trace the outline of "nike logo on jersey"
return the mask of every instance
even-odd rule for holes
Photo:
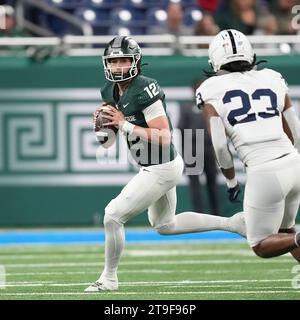
[[[123,108],[126,108],[129,104],[128,102],[127,104],[123,104]]]

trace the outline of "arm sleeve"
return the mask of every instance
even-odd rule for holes
[[[147,107],[142,111],[144,115],[146,122],[148,122],[154,119],[155,118],[162,116],[166,116],[166,113],[161,100],[158,100],[154,102],[154,103]]]
[[[224,125],[221,118],[215,116],[210,118],[210,124],[211,138],[212,142],[215,152],[217,161],[221,169],[228,169],[233,167],[234,166],[233,161],[233,159],[228,147],[226,134]]]

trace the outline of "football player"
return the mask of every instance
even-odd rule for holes
[[[183,170],[183,160],[176,150],[172,142],[172,127],[166,111],[165,95],[157,81],[141,74],[142,51],[136,41],[129,37],[117,36],[106,47],[103,58],[104,71],[107,82],[101,91],[105,107],[103,115],[111,121],[105,124],[109,126],[114,125],[125,135],[130,152],[140,167],[138,174],[122,189],[121,193],[106,206],[104,219],[105,237],[105,264],[104,269],[97,281],[86,289],[85,292],[105,291],[118,289],[117,269],[124,245],[124,224],[137,215],[148,209],[148,216],[150,224],[162,235],[171,235],[205,231],[217,229],[235,232],[245,235],[245,226],[243,217],[239,214],[228,218],[190,212],[186,212],[175,215],[176,205],[176,184],[180,181]]]
[[[214,74],[200,85],[196,92],[197,105],[202,108],[205,114],[218,163],[226,179],[229,193],[234,200],[239,194],[239,186],[235,173],[232,157],[227,144],[227,136],[231,140],[239,158],[246,167],[247,179],[244,197],[244,210],[248,242],[257,256],[265,258],[274,257],[290,252],[300,263],[300,233],[294,230],[295,222],[300,202],[300,156],[298,152],[300,148],[300,124],[288,94],[288,87],[281,74],[271,69],[265,68],[257,71],[256,57],[248,40],[241,32],[234,30],[222,30],[212,41],[209,47],[209,62],[213,68]]]

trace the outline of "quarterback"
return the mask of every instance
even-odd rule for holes
[[[117,36],[107,45],[102,58],[105,76],[108,81],[101,90],[104,106],[95,112],[95,122],[100,112],[104,111],[102,116],[107,119],[106,126],[115,126],[124,134],[130,153],[140,167],[139,171],[122,190],[120,194],[106,205],[104,218],[105,238],[105,262],[104,269],[99,278],[95,283],[86,288],[86,292],[108,291],[118,289],[117,269],[124,246],[124,224],[137,215],[148,209],[148,218],[151,225],[162,235],[172,235],[205,231],[217,229],[235,232],[245,235],[245,226],[243,216],[238,214],[228,218],[189,212],[175,214],[176,208],[176,185],[182,176],[183,168],[183,160],[176,150],[172,142],[172,128],[166,110],[165,96],[157,81],[141,74],[141,66],[142,52],[136,41],[129,37]],[[105,132],[96,132],[98,137]]]
[[[239,186],[235,174],[232,157],[227,144],[227,137],[229,137],[240,159],[246,167],[247,179],[244,198],[244,211],[248,243],[257,255],[264,258],[274,257],[290,252],[300,263],[300,233],[295,231],[295,221],[300,202],[300,156],[298,152],[300,148],[300,124],[288,94],[288,89],[286,83],[281,74],[271,69],[256,70],[256,58],[249,40],[240,32],[234,29],[221,31],[212,41],[209,47],[209,60],[214,72],[213,76],[202,83],[195,93],[198,106],[203,109],[207,120],[211,137],[218,163],[226,179],[228,188],[234,191],[237,198],[239,191]]]

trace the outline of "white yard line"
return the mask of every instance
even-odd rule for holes
[[[30,293],[1,293],[0,298],[3,296],[65,296],[69,295],[74,296],[80,296],[84,295],[85,296],[91,294],[96,296],[97,295],[101,296],[120,295],[128,296],[129,295],[136,295],[141,296],[141,294],[146,295],[156,295],[154,296],[161,295],[205,295],[228,294],[239,294],[237,295],[246,294],[272,294],[285,293],[300,294],[300,292],[293,289],[289,290],[258,290],[236,291],[199,291],[165,292],[166,291],[158,292],[111,292],[96,293],[72,292],[57,292],[59,293],[52,292]]]
[[[227,284],[250,283],[266,283],[287,282],[291,282],[291,279],[241,279],[237,280],[194,280],[172,281],[155,281],[151,282],[147,281],[143,282],[144,281],[132,282],[122,282],[118,284],[123,287],[144,286],[160,286],[162,285],[176,287],[190,287],[191,283],[192,285],[199,284],[197,285],[208,284]],[[38,286],[57,287],[83,286],[91,284],[89,282],[63,283],[55,283],[44,281],[36,281],[34,282],[9,282],[5,285],[8,287],[21,287],[26,286],[26,287],[30,286],[34,287]]]
[[[26,276],[53,275],[65,275],[88,274],[94,274],[97,272],[93,271],[61,271],[55,272],[17,272],[16,273],[12,272],[7,272],[6,275],[9,276]],[[143,273],[152,274],[161,273],[168,274],[177,273],[175,274],[182,273],[191,273],[191,270],[187,269],[181,269],[180,271],[176,270],[149,269],[133,269],[131,270],[120,270],[119,269],[118,274],[134,274]],[[232,272],[233,271],[225,270],[221,270],[223,271],[218,270],[214,271],[215,270],[198,270],[197,272],[201,273],[202,274],[231,274]],[[290,272],[290,269],[279,269],[278,268],[277,273]],[[253,273],[257,273],[257,270],[253,270]],[[243,272],[242,269],[241,272]],[[236,270],[235,273],[237,272]],[[273,273],[276,271],[272,272]]]
[[[191,250],[184,249],[180,250],[154,249],[129,249],[124,252],[123,256],[134,257],[160,256],[188,256],[219,255],[249,256],[256,256],[253,252],[249,250],[240,249],[234,250],[217,250],[205,249],[197,250],[189,249]],[[57,253],[53,254],[49,253],[40,253],[36,254],[16,253],[0,255],[0,262],[6,259],[11,260],[19,260],[49,258],[47,259],[61,258],[68,259],[69,254],[71,259],[81,258],[85,258],[94,257],[99,258],[104,257],[104,253],[99,253],[95,252],[93,253],[79,254],[61,253]]]
[[[269,260],[257,259],[210,259],[184,260],[176,260],[156,261],[150,260],[128,261],[123,261],[121,266],[130,265],[175,265],[173,264],[182,265],[189,265],[194,264],[198,265],[205,264],[261,264],[270,264],[291,263],[295,261],[291,258],[287,259],[285,258]],[[29,268],[60,267],[99,267],[103,265],[103,262],[65,262],[61,263],[57,262],[58,263],[36,263],[20,264],[16,263],[12,264],[3,264],[7,268]]]
[[[62,275],[91,274],[95,274],[95,271],[90,271],[84,270],[86,271],[66,271],[32,272],[6,272],[6,276],[31,276],[50,275],[48,276],[57,275]],[[132,274],[145,273],[150,274],[163,273],[168,274],[177,273],[175,274],[182,273],[189,273],[192,271],[189,269],[172,270],[154,269],[132,269],[130,270],[119,270],[118,273],[121,274],[128,274],[134,273]],[[206,274],[232,274],[232,270],[196,270],[195,273]],[[292,268],[282,268],[278,269],[272,268],[272,270],[264,270],[263,273],[266,274],[290,273]],[[235,274],[238,273],[244,273],[244,270],[234,270]],[[248,270],[247,273],[253,273],[257,274],[257,270]]]

